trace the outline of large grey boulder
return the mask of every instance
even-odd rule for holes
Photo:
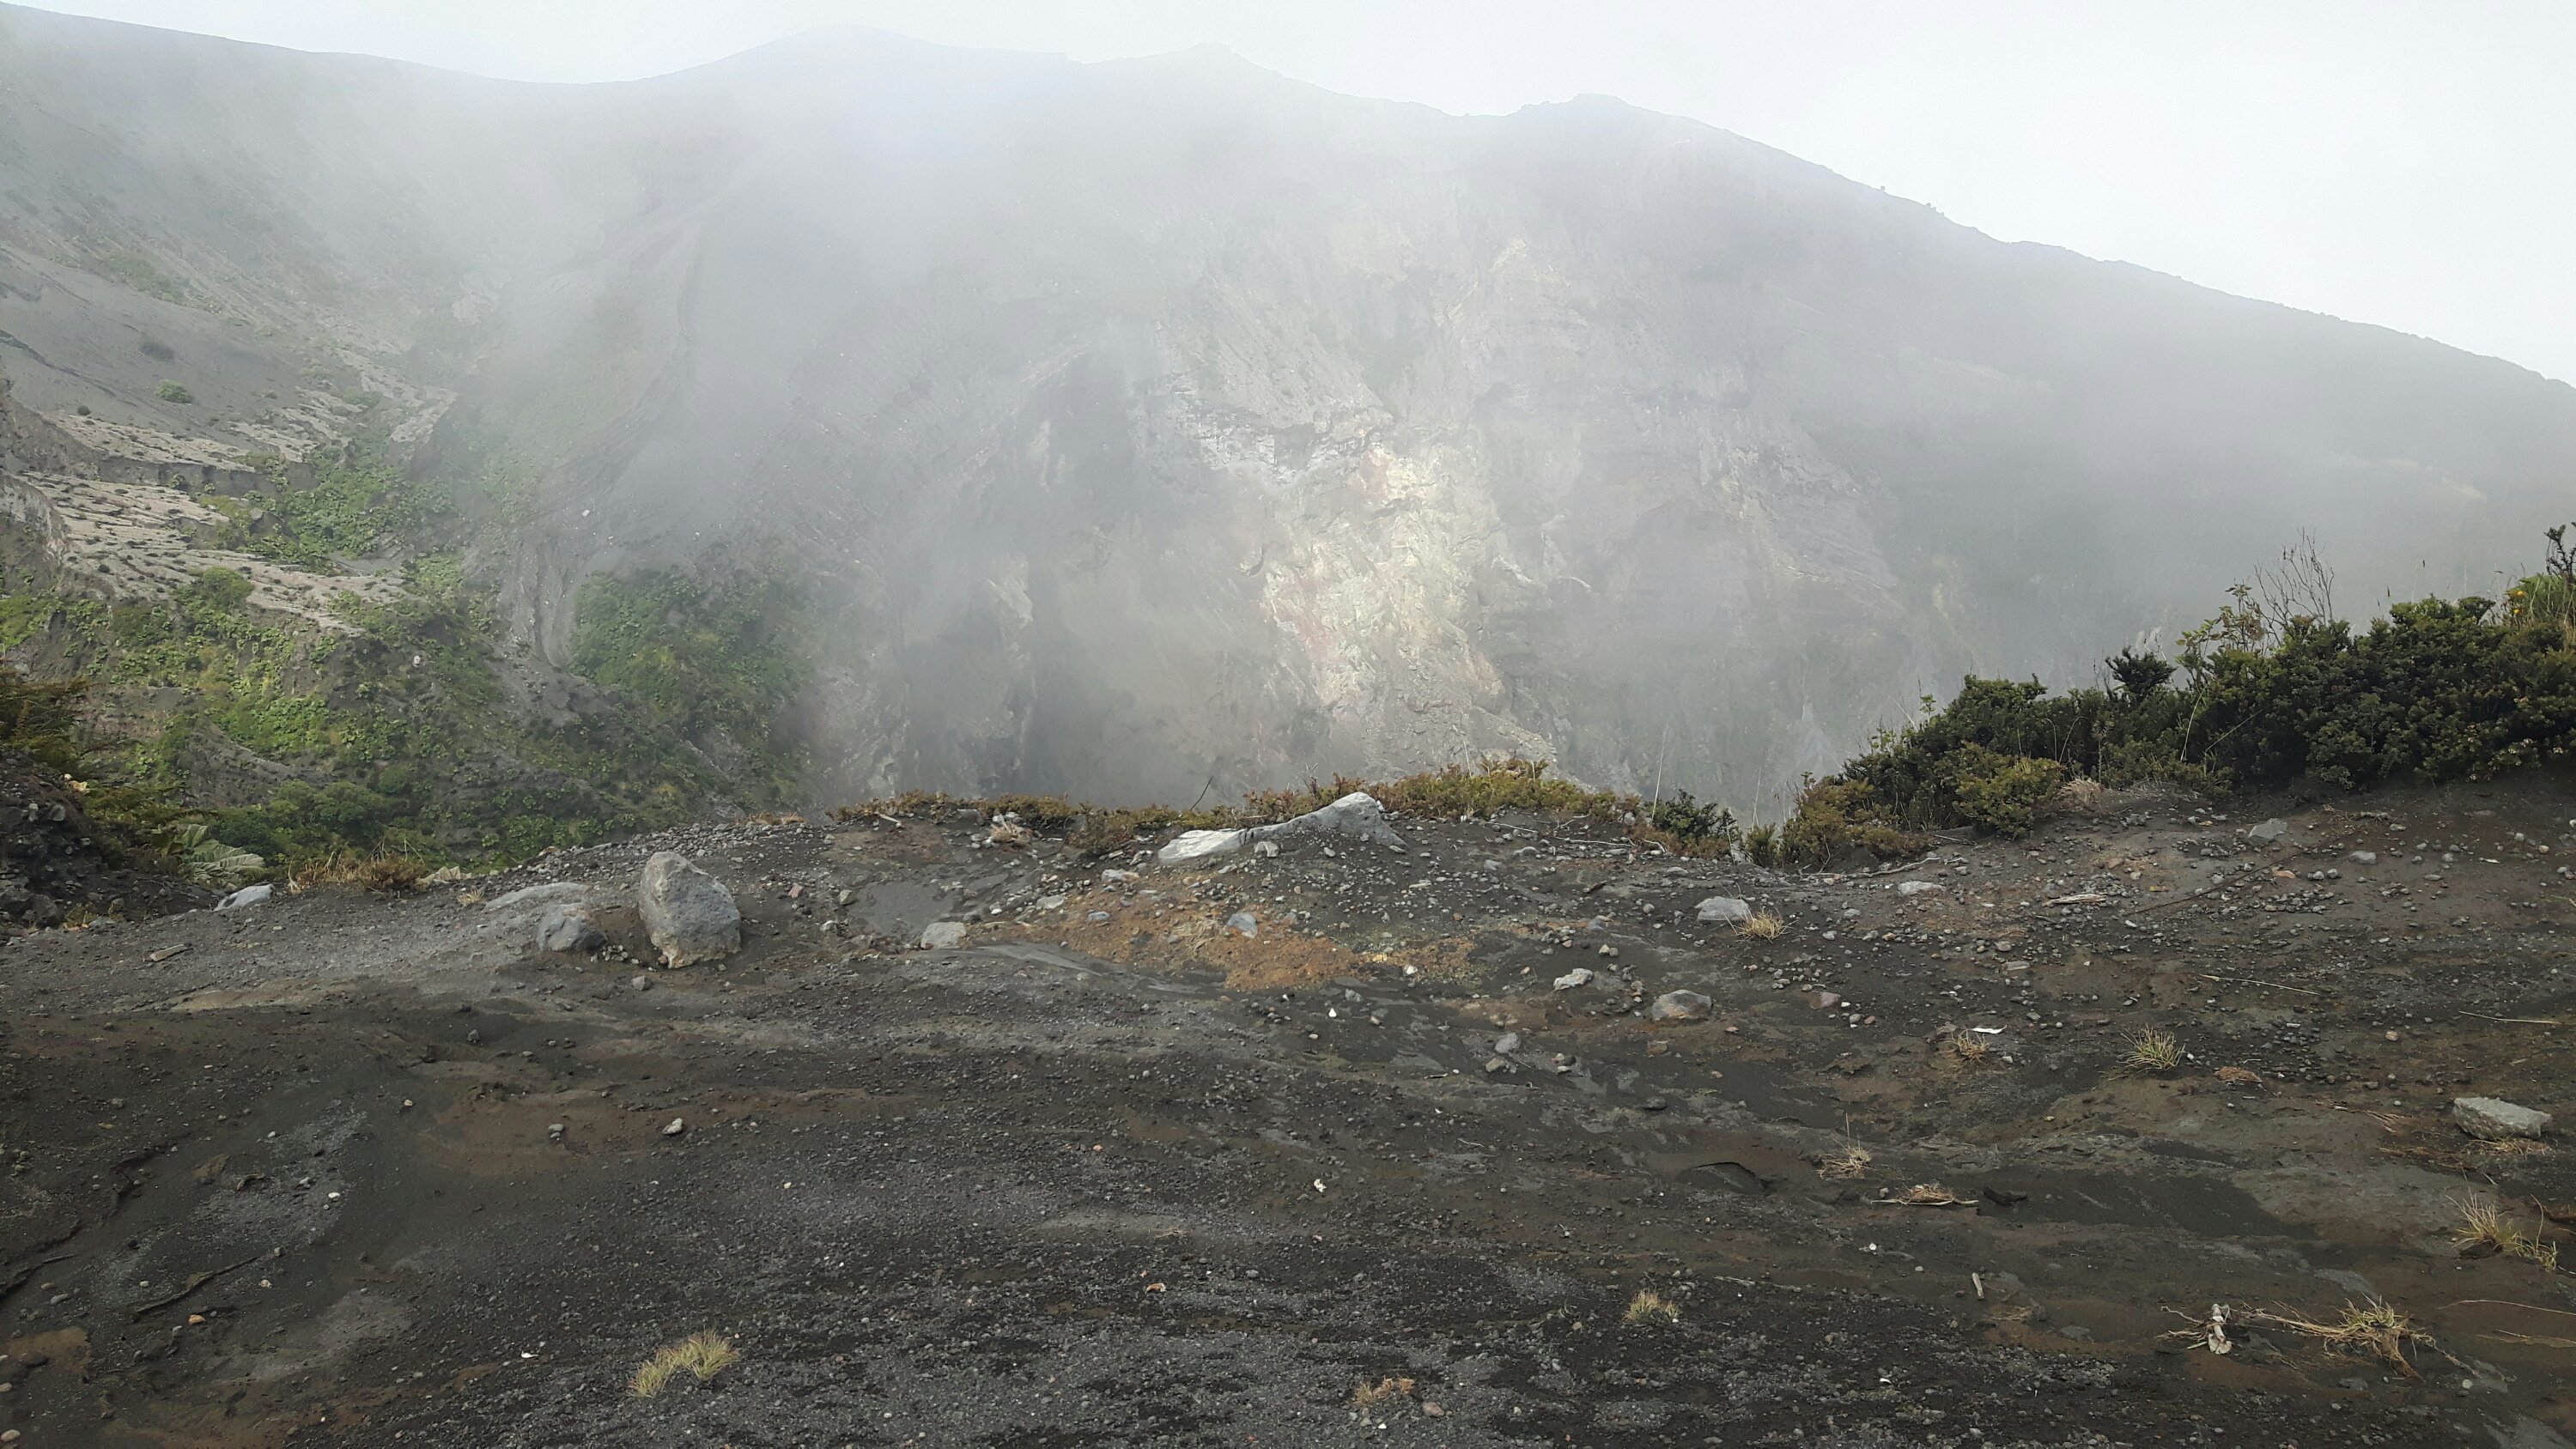
[[[930,923],[919,936],[919,944],[926,949],[951,949],[963,945],[966,935],[965,923],[953,920],[943,920]]]
[[[1351,792],[1320,808],[1282,822],[1243,829],[1185,831],[1156,853],[1159,864],[1174,865],[1240,851],[1256,842],[1297,834],[1326,834],[1392,846],[1400,843],[1397,834],[1386,822],[1382,804],[1364,792]]]
[[[2547,1132],[2553,1120],[2552,1114],[2493,1098],[2471,1097],[2454,1099],[2451,1112],[2455,1124],[2471,1135],[2482,1139],[2537,1138]]]
[[[1740,923],[1750,918],[1752,911],[1748,902],[1737,898],[1714,896],[1699,902],[1696,909],[1697,919],[1704,923]]]
[[[1336,835],[1388,846],[1400,843],[1394,829],[1386,823],[1382,804],[1365,792],[1348,793],[1325,806],[1283,822],[1254,828],[1247,832],[1254,840],[1307,833]]]
[[[658,852],[647,861],[638,888],[638,911],[653,944],[662,954],[666,965],[675,968],[727,957],[741,949],[740,912],[730,892],[721,883],[676,852]]]
[[[604,938],[588,910],[580,905],[560,901],[547,907],[537,926],[536,943],[540,952],[569,953],[597,947]]]

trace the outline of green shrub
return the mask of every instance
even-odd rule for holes
[[[2181,685],[2172,661],[2126,648],[2103,663],[2114,688],[2051,692],[2039,683],[1968,678],[1952,700],[1903,730],[1883,734],[1835,775],[1806,789],[1775,847],[1786,864],[1818,865],[1857,845],[1889,853],[1913,831],[1970,825],[2012,836],[2028,831],[2039,809],[2069,776],[2088,776],[2117,787],[2162,780],[2212,794],[2228,788],[2276,789],[2306,778],[2358,791],[2386,783],[2481,779],[2576,752],[2576,564],[2557,528],[2543,570],[2510,591],[2503,609],[2482,598],[2398,603],[2364,629],[2289,607],[2252,586],[2236,586],[2212,619],[2183,637]]]
[[[2029,834],[2039,809],[2065,784],[2066,770],[2059,762],[2023,756],[2005,756],[1972,744],[1963,746],[1953,758],[1952,792],[1957,812],[1967,820],[1994,833],[2015,839]]]
[[[182,405],[192,404],[195,400],[192,391],[176,381],[164,380],[157,385],[156,395],[165,402]]]

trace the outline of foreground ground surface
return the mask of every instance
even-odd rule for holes
[[[1608,826],[1529,819],[1398,822],[1403,848],[1311,839],[1191,869],[987,845],[958,817],[701,828],[395,898],[312,892],[246,910],[23,936],[0,951],[0,1428],[45,1445],[2103,1445],[2563,1445],[2576,1428],[2576,1276],[2452,1241],[2466,1203],[2493,1203],[2545,1244],[2576,1214],[2576,1152],[2481,1147],[2447,1123],[2451,1097],[2483,1094],[2576,1116],[2576,961],[2567,950],[2576,799],[2528,783],[2293,809],[2279,840],[2182,798],[2112,797],[2024,842],[1960,841],[1901,871],[1829,878],[1638,854]],[[657,847],[681,848],[735,890],[752,930],[728,965],[654,972],[622,894]],[[593,884],[614,945],[577,956],[535,951],[536,904],[493,902],[549,881]],[[2380,1299],[2425,1333],[2400,1366],[2249,1315],[2332,1320]],[[655,1347],[703,1330],[729,1337],[740,1362],[639,1400],[627,1380]],[[1772,940],[1694,918],[1719,893],[1785,917]],[[1642,1009],[1674,988],[1712,997],[1708,1020],[1655,1023]],[[2122,1065],[2148,1027],[2189,1055],[2163,1072]],[[937,920],[972,921],[956,949],[906,946]],[[2213,1302],[2231,1305],[2230,1355],[2198,1341]],[[1672,1308],[1631,1322],[1641,1291]]]

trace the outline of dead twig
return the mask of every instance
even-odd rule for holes
[[[131,1318],[138,1320],[153,1312],[181,1301],[208,1283],[259,1260],[261,1255],[254,1255],[228,1265],[196,1274],[188,1278],[178,1290],[131,1309]]]

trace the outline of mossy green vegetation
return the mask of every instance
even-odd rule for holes
[[[756,775],[783,789],[801,762],[793,751],[775,746],[777,716],[805,687],[809,675],[800,631],[804,600],[802,590],[781,570],[750,564],[713,564],[697,574],[659,568],[630,575],[593,574],[577,593],[573,669],[639,706],[653,721],[713,757],[737,751],[750,755]]]
[[[1830,778],[1811,782],[1767,850],[1787,864],[1824,865],[1856,846],[1889,857],[1920,849],[1922,832],[1966,825],[2018,836],[2066,779],[2082,775],[2116,787],[2163,779],[2201,790],[2311,788],[2356,791],[2391,783],[2490,779],[2528,766],[2564,763],[2576,752],[2576,569],[2561,529],[2551,529],[2544,569],[2511,589],[2503,603],[2479,597],[2399,603],[2361,629],[2322,613],[2284,609],[2278,592],[2240,585],[2210,621],[2182,637],[2176,659],[2126,649],[2103,663],[2108,686],[2053,693],[2037,682],[1968,678],[1954,698],[1902,731],[1886,733]]]
[[[386,461],[376,445],[353,444],[340,456],[305,460],[304,465],[291,465],[275,455],[255,455],[246,461],[269,477],[277,491],[258,500],[207,499],[228,516],[218,539],[222,545],[313,572],[333,572],[337,560],[368,556],[401,541],[423,538],[454,514],[453,504],[438,487],[414,480]]]

